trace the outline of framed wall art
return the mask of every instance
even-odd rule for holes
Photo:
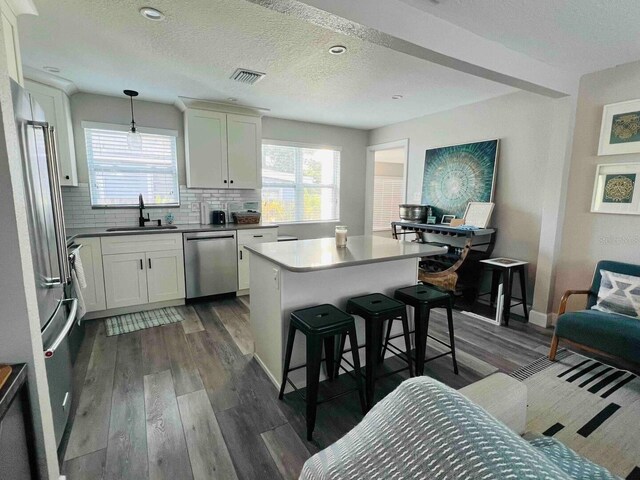
[[[600,138],[599,142],[598,155],[607,155],[637,153],[640,152],[640,99],[605,105],[603,111]]]
[[[597,168],[592,201],[591,212],[598,213],[621,214],[629,214],[640,215],[640,189],[638,182],[640,179],[640,163],[619,163],[617,164],[599,164]]]
[[[422,203],[432,206],[435,215],[439,217],[443,215],[454,215],[458,218],[463,218],[469,202],[489,202],[493,200],[499,139],[490,140],[458,145],[447,146],[426,150],[423,181],[422,198]]]

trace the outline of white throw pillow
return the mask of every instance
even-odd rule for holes
[[[605,270],[601,270],[601,282],[597,302],[592,308],[599,311],[618,314],[640,319],[640,277],[633,276],[609,271]]]

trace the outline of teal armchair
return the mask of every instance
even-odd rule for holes
[[[562,297],[559,309],[557,322],[549,353],[549,359],[554,361],[560,340],[567,344],[576,346],[593,353],[606,357],[622,360],[640,366],[640,319],[590,309],[596,304],[601,280],[601,270],[605,270],[618,273],[640,277],[640,265],[635,265],[619,262],[604,260],[597,263],[591,286],[588,290],[568,290]],[[572,312],[566,312],[566,304],[569,297],[578,294],[587,295],[586,309]]]

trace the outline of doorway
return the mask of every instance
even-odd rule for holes
[[[365,234],[391,237],[391,222],[399,220],[399,205],[406,202],[407,165],[408,155],[408,139],[396,141],[367,147],[367,153],[365,219]]]

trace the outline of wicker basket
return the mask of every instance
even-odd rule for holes
[[[234,212],[232,215],[235,223],[240,224],[257,224],[260,222],[261,214],[258,212]]]

